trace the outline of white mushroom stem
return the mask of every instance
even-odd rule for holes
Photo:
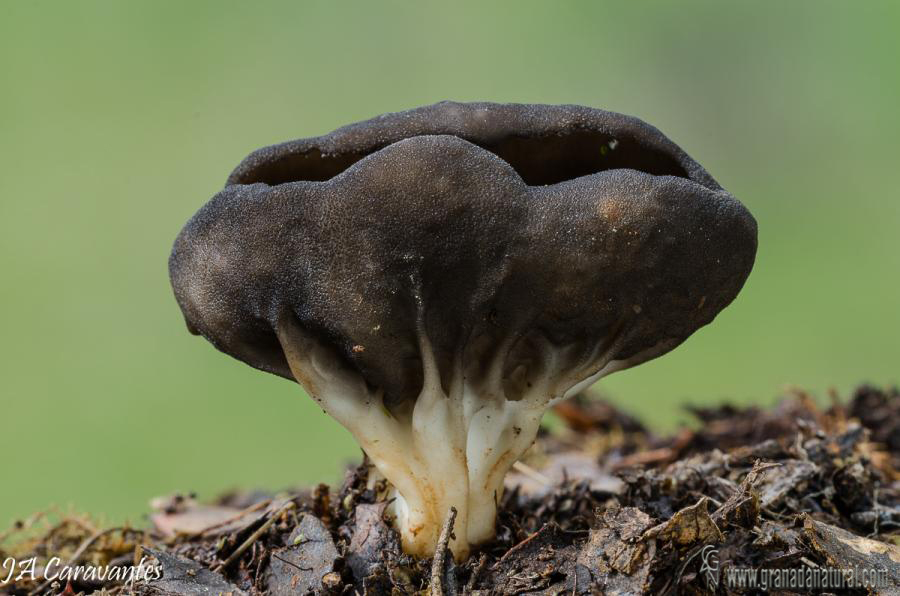
[[[452,505],[458,512],[450,547],[457,561],[467,558],[471,545],[482,543],[494,536],[497,506],[502,496],[505,474],[535,440],[542,415],[551,404],[603,375],[611,365],[600,354],[589,376],[564,383],[568,390],[559,394],[559,377],[536,386],[518,401],[504,397],[500,371],[490,371],[492,380],[475,390],[466,382],[459,364],[448,392],[443,388],[431,348],[426,338],[420,338],[424,383],[408,420],[394,418],[383,403],[381,392],[370,390],[356,372],[337,367],[328,351],[294,326],[285,326],[280,335],[292,373],[327,413],[350,431],[377,469],[393,486],[393,510],[405,553],[425,557],[433,555],[443,521]],[[501,357],[492,367],[502,366]]]

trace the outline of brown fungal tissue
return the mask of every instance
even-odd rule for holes
[[[257,368],[297,381],[328,413],[349,429],[394,491],[393,512],[407,553],[431,555],[450,506],[458,510],[452,549],[457,558],[465,557],[471,545],[491,539],[504,475],[534,439],[545,409],[612,372],[639,364],[673,349],[735,299],[753,265],[757,241],[756,220],[690,156],[656,129],[635,118],[586,107],[445,102],[352,124],[326,135],[263,148],[250,154],[230,175],[226,186],[189,221],[177,238],[170,259],[171,283],[190,330],[205,337],[218,349]]]

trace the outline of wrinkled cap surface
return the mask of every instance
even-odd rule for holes
[[[171,282],[189,327],[225,352],[257,368],[293,379],[277,331],[292,324],[330,349],[342,366],[357,371],[370,386],[385,390],[386,403],[397,405],[416,397],[422,385],[421,337],[428,338],[445,383],[457,367],[476,387],[488,361],[501,359],[508,396],[513,399],[544,374],[570,375],[603,350],[623,368],[653,358],[678,345],[734,299],[752,268],[756,250],[756,222],[746,209],[661,132],[635,118],[586,107],[445,102],[409,111],[384,115],[322,136],[268,147],[252,153],[232,173],[226,186],[187,223],[175,242],[170,261]]]

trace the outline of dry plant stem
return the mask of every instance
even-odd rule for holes
[[[444,596],[444,575],[448,545],[453,533],[454,524],[458,513],[456,507],[451,507],[446,520],[441,531],[434,558],[431,571],[431,596]]]
[[[512,467],[514,470],[546,487],[550,487],[553,483],[548,477],[521,461],[516,461]]]
[[[233,563],[262,536],[263,536],[280,516],[284,513],[291,510],[297,505],[292,500],[276,512],[241,544],[223,563],[215,568],[216,571],[220,571],[228,567]]]
[[[40,511],[33,514],[26,519],[17,522],[9,528],[1,533],[0,534],[0,545],[7,541],[10,537],[17,533],[29,530],[37,523],[48,515],[49,511]]]
[[[272,499],[265,499],[246,508],[234,515],[222,521],[205,528],[197,534],[206,535],[227,525],[239,520],[245,516],[258,511],[267,507],[272,503]]]
[[[479,560],[473,571],[472,571],[468,581],[464,589],[463,594],[471,594],[474,590],[474,588],[478,581],[482,572],[487,564],[488,558],[485,553],[481,553]]]
[[[453,508],[458,511],[450,547],[457,561],[467,558],[471,545],[487,541],[494,536],[496,515],[506,473],[535,440],[543,413],[553,403],[568,396],[612,370],[619,363],[608,360],[614,345],[591,355],[574,369],[566,369],[550,350],[543,366],[551,373],[516,399],[508,399],[504,389],[503,362],[509,346],[499,346],[486,381],[474,387],[466,380],[460,355],[447,388],[442,383],[434,354],[426,337],[420,333],[419,339],[424,383],[410,415],[400,419],[386,408],[380,391],[371,389],[356,372],[339,366],[330,352],[296,326],[284,326],[280,340],[294,375],[326,412],[349,430],[377,468],[393,487],[393,510],[405,553],[428,558],[434,554],[446,512]]]

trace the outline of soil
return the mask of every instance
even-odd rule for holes
[[[147,528],[99,527],[83,516],[40,513],[0,534],[0,561],[35,557],[36,573],[0,587],[3,594],[65,593],[210,594],[619,594],[759,594],[761,589],[728,585],[728,573],[739,568],[786,570],[768,576],[786,581],[789,573],[822,576],[828,568],[878,570],[879,587],[795,589],[769,583],[770,593],[900,594],[900,391],[861,386],[845,404],[835,398],[823,409],[808,395],[798,392],[769,409],[728,406],[690,409],[699,424],[667,437],[656,436],[639,422],[603,401],[580,396],[555,408],[564,424],[542,434],[532,449],[508,477],[494,539],[458,565],[442,547],[434,560],[416,560],[402,553],[376,488],[367,488],[368,464],[349,470],[341,487],[320,486],[287,494],[246,493],[225,495],[213,503],[200,504],[189,494],[156,499]],[[142,559],[157,572],[128,584],[83,576],[55,582],[41,581],[43,569],[53,555],[72,566],[95,565],[123,571]],[[452,516],[448,515],[445,538],[452,532]],[[1,583],[10,569],[0,569]]]

